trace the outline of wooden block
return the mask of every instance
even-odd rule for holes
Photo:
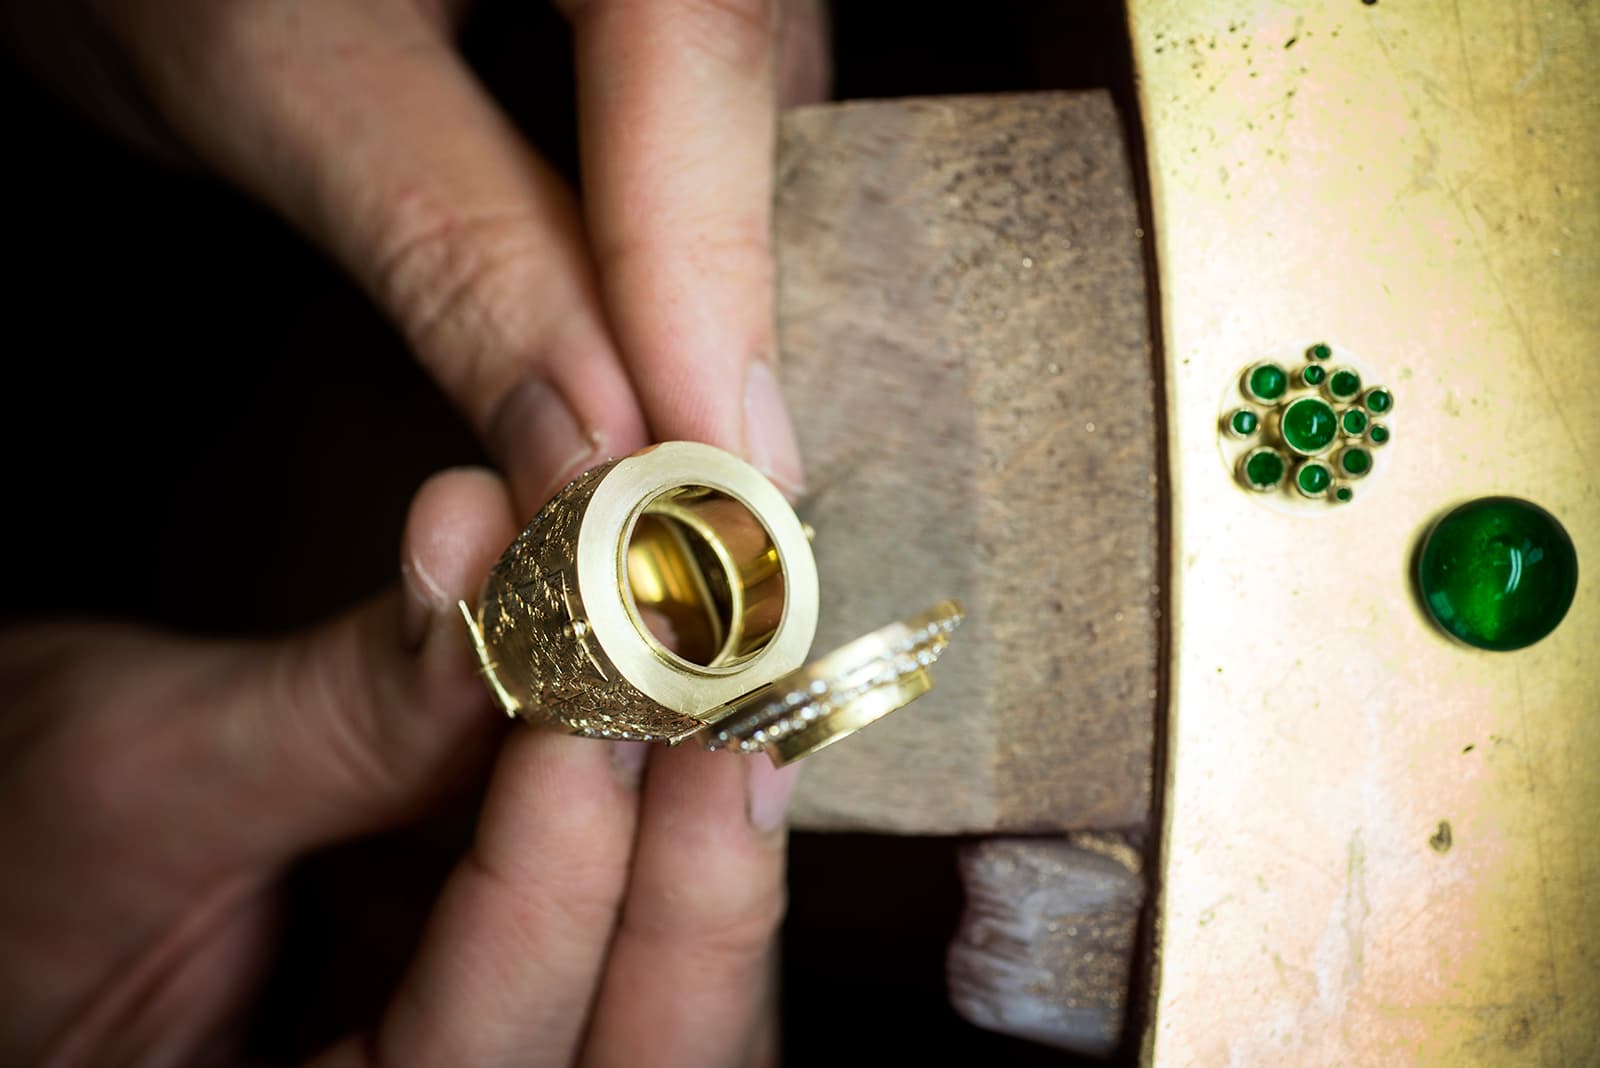
[[[1087,92],[836,105],[795,111],[782,120],[775,224],[783,375],[808,465],[810,493],[801,510],[814,525],[823,587],[819,653],[949,595],[964,599],[970,619],[936,670],[936,692],[843,745],[808,759],[794,815],[797,827],[927,833],[1036,831],[1143,824],[1149,812],[1157,654],[1158,510],[1153,374],[1137,208],[1120,122],[1107,93]]]
[[[959,865],[968,903],[960,929],[949,950],[947,972],[951,1003],[962,1016],[980,1026],[1076,1052],[1103,1054],[1113,1051],[1121,1039],[1144,884],[1138,869],[1138,854],[1128,846],[1100,841],[1093,850],[1059,839],[990,839],[963,849]]]

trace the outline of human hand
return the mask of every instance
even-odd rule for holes
[[[204,1063],[236,1056],[239,1031],[279,937],[275,924],[285,870],[307,851],[411,818],[488,759],[497,736],[485,689],[475,673],[454,601],[470,594],[517,526],[505,483],[483,471],[438,475],[417,495],[406,528],[401,587],[311,633],[272,643],[192,642],[125,627],[61,625],[0,634],[0,850],[9,871],[0,890],[0,1062],[67,1065]],[[782,909],[782,815],[792,781],[762,760],[685,748],[655,753],[640,784],[643,749],[515,728],[502,744],[474,844],[450,876],[403,982],[376,1027],[325,1052],[319,1065],[748,1064],[771,1043],[769,949]]]
[[[570,476],[610,455],[626,455],[653,438],[703,440],[747,457],[794,494],[803,476],[788,417],[773,377],[772,268],[768,243],[775,105],[820,97],[827,76],[818,0],[556,0],[573,25],[580,108],[584,214],[558,176],[524,143],[458,56],[451,41],[466,0],[70,0],[56,5],[8,4],[13,41],[44,75],[126,137],[198,160],[271,205],[342,263],[403,332],[418,358],[472,424],[511,483],[524,519]]]
[[[794,492],[800,464],[772,371],[771,268],[767,238],[774,100],[813,96],[824,77],[816,22],[755,3],[566,1],[578,51],[586,220],[558,178],[520,140],[449,45],[463,5],[449,0],[106,0],[15,7],[8,13],[46,72],[126,135],[194,156],[272,205],[344,264],[395,322],[511,480],[511,499],[480,476],[447,476],[420,497],[409,526],[407,591],[305,637],[269,646],[183,643],[116,628],[59,629],[6,636],[3,675],[29,689],[6,719],[6,753],[24,754],[5,777],[5,839],[22,878],[6,888],[0,964],[16,1023],[0,1053],[50,1048],[61,1063],[196,1057],[248,1001],[266,944],[278,873],[306,849],[394,823],[420,810],[487,749],[482,686],[466,665],[453,611],[525,518],[576,471],[659,436],[705,440],[744,454]],[[504,748],[477,844],[440,903],[424,949],[379,1030],[330,1054],[331,1061],[415,1060],[418,1064],[597,1061],[712,1064],[750,1050],[767,944],[780,907],[781,855],[772,838],[792,783],[759,763],[686,749],[657,755],[641,795],[615,769],[640,766],[639,750],[516,731]]]

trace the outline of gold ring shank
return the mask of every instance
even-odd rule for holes
[[[676,742],[704,727],[721,708],[802,665],[814,636],[817,616],[817,571],[804,529],[781,493],[755,469],[720,449],[690,442],[670,442],[590,470],[556,495],[492,568],[475,617],[467,613],[482,670],[506,713],[589,736]]]

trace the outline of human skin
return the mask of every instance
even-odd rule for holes
[[[403,332],[417,358],[476,429],[499,470],[442,472],[419,491],[406,522],[397,588],[309,632],[266,643],[182,638],[122,624],[59,623],[0,633],[0,842],[10,873],[0,895],[0,1062],[182,1064],[230,1058],[275,942],[282,873],[311,850],[410,821],[476,776],[491,775],[475,838],[439,896],[416,957],[378,1024],[321,1053],[319,1064],[742,1064],[772,1055],[770,947],[783,909],[783,812],[794,781],[757,758],[603,743],[498,726],[461,634],[455,601],[472,598],[493,559],[557,486],[594,462],[664,438],[704,440],[744,455],[793,495],[804,477],[775,375],[768,231],[775,106],[820,95],[826,70],[815,7],[740,0],[562,0],[575,34],[583,179],[580,199],[524,144],[451,47],[463,4],[401,0],[75,0],[5,7],[10,43],[41,72],[121,136],[212,169],[280,212],[351,272]]]

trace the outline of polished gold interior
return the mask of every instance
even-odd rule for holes
[[[628,605],[636,626],[658,652],[707,668],[732,667],[754,656],[772,639],[784,614],[785,582],[779,554],[768,531],[748,508],[730,496],[703,486],[684,486],[654,498],[644,506],[628,534],[625,569]]]

